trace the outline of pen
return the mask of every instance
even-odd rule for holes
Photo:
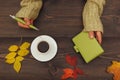
[[[19,22],[23,24],[26,24],[24,20],[23,22],[23,20],[12,15],[10,15],[10,17]],[[33,29],[38,31],[39,29],[32,25],[29,25],[29,27]]]

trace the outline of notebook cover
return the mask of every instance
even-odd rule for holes
[[[104,51],[100,45],[95,38],[91,39],[89,37],[87,32],[82,32],[76,36],[72,39],[75,45],[74,48],[76,51],[76,52],[80,52],[86,63],[88,63],[94,59],[98,56],[102,54]]]

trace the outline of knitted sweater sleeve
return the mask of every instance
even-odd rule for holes
[[[21,9],[16,13],[16,17],[23,18],[34,19],[32,20],[36,19],[42,6],[42,0],[22,0],[20,4],[21,5]]]
[[[102,1],[100,0],[87,0],[87,1],[84,8],[83,13],[83,19],[84,31],[99,31],[103,32],[103,25],[100,18],[103,11],[103,4],[102,4],[98,1]]]

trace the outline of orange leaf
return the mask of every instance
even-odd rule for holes
[[[114,78],[112,79],[116,80],[120,80],[120,62],[114,61],[112,61],[112,65],[107,68],[107,72],[110,73],[112,73],[114,76]]]
[[[64,70],[63,68],[64,73],[61,78],[63,80],[69,78],[73,78],[73,70],[69,68],[65,68]]]

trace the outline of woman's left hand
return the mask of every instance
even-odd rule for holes
[[[89,35],[90,38],[94,38],[95,37],[99,43],[100,45],[102,42],[102,35],[101,31],[91,31],[90,30]]]

